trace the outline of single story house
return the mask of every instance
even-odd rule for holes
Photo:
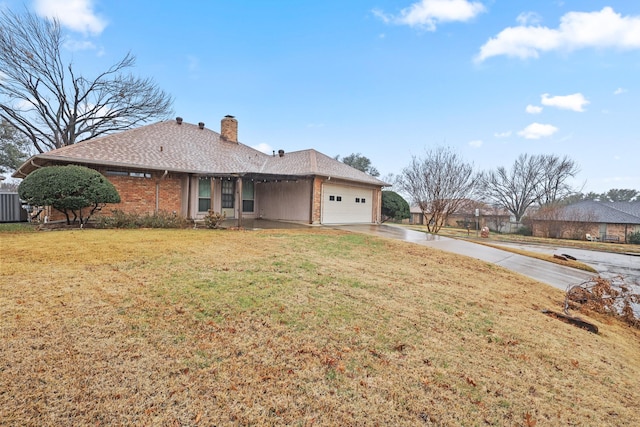
[[[238,121],[232,116],[226,116],[221,120],[221,133],[208,129],[202,122],[196,125],[184,122],[180,117],[93,139],[33,156],[14,173],[14,177],[22,179],[38,168],[54,165],[76,164],[93,168],[101,173],[114,184],[121,197],[121,202],[108,208],[137,213],[174,212],[192,220],[202,219],[210,210],[226,214],[227,219],[235,219],[240,226],[243,218],[291,221],[312,224],[377,223],[381,222],[381,189],[388,184],[313,149],[287,153],[283,150],[269,155],[238,142]]]
[[[558,238],[585,239],[624,243],[628,242],[628,237],[630,233],[640,232],[640,201],[630,202],[609,202],[585,200],[567,206],[545,210],[541,210],[532,216],[532,231],[534,236]]]
[[[455,227],[464,228],[468,226],[474,231],[476,228],[476,219],[478,223],[478,230],[486,226],[492,231],[503,232],[510,232],[510,214],[506,209],[470,199],[465,199],[461,203],[457,210],[448,217],[445,223],[446,227]],[[411,205],[409,224],[415,224],[424,225],[426,219],[418,205]],[[476,217],[476,208],[478,215]]]

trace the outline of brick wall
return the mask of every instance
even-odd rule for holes
[[[315,177],[313,181],[313,192],[312,207],[311,214],[312,212],[311,224],[319,224],[321,219],[322,190],[322,185],[323,181],[321,178]]]
[[[587,234],[599,239],[604,239],[608,236],[619,239],[617,241],[621,243],[626,242],[627,238],[630,233],[634,232],[637,226],[621,224],[606,224],[606,232],[602,231],[601,224],[595,223],[590,223],[551,221],[535,221],[533,224],[533,235],[537,237],[544,237],[570,239],[581,240],[585,240]]]
[[[162,178],[162,173],[153,173],[151,178],[105,175],[108,180],[112,183],[120,195],[121,203],[115,204],[108,204],[100,211],[96,212],[92,218],[102,215],[111,215],[113,210],[120,210],[127,213],[148,214],[156,213],[156,184],[159,183],[158,192],[159,199],[158,206],[159,211],[174,212],[181,216],[182,185],[180,176],[170,174]],[[48,207],[40,216],[41,221],[46,216],[48,221],[59,221],[66,220],[65,215],[55,209]],[[87,215],[89,207],[83,210],[83,215]]]
[[[156,210],[156,186],[158,183],[158,210],[160,211],[181,213],[181,180],[178,176],[168,175],[163,178],[160,173],[154,173],[151,178],[141,178],[125,176],[107,176],[107,179],[113,184],[120,195],[121,199],[121,203],[107,205],[107,211],[118,209],[128,213],[149,214],[153,214]]]

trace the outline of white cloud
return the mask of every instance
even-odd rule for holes
[[[481,140],[473,140],[469,142],[469,146],[470,146],[474,148],[479,148],[483,145],[483,141]]]
[[[273,149],[269,144],[263,143],[259,143],[261,144],[254,145],[250,147],[256,150],[257,150],[266,154],[273,154]]]
[[[423,28],[429,31],[435,31],[438,24],[446,22],[466,22],[486,10],[482,3],[476,1],[462,0],[421,0],[408,7],[401,10],[399,14],[394,16],[386,13],[378,9],[373,10],[373,14],[379,18],[384,22]]]
[[[511,136],[512,135],[512,131],[508,130],[510,131],[500,132],[498,132],[494,133],[494,136],[498,138],[507,138]]]
[[[27,111],[32,110],[38,103],[38,101],[32,98],[28,100],[23,99],[15,100],[12,107],[16,110],[24,112]]]
[[[524,129],[517,134],[526,139],[539,139],[543,137],[548,137],[552,135],[558,131],[558,128],[552,125],[548,124],[541,124],[536,122],[529,125]]]
[[[62,25],[72,30],[84,33],[90,33],[96,35],[101,33],[107,25],[106,21],[95,14],[93,10],[93,0],[35,0],[35,9],[38,14],[42,16],[59,19]]]
[[[627,89],[621,88],[622,87],[618,88],[614,91],[614,95],[619,95],[627,92]]]
[[[530,25],[535,25],[540,23],[542,19],[540,15],[534,12],[522,12],[524,13],[519,14],[516,20],[519,24],[523,26]]]
[[[562,109],[572,110],[573,111],[580,112],[584,111],[584,106],[590,103],[581,93],[570,94],[572,95],[560,96],[556,96],[550,97],[549,94],[541,94],[541,103],[546,106],[550,106]]]
[[[562,16],[559,27],[555,29],[541,26],[521,25],[504,29],[495,37],[491,38],[480,48],[480,52],[475,58],[477,62],[481,62],[490,57],[504,55],[523,59],[530,58],[538,58],[540,53],[549,51],[558,50],[570,51],[585,48],[603,48],[640,49],[640,16],[623,16],[615,11],[610,7],[605,7],[601,11],[593,12],[570,12]]]
[[[544,107],[536,106],[529,104],[526,108],[526,112],[530,114],[538,114],[542,112],[543,108]]]
[[[71,51],[91,50],[96,49],[95,44],[87,40],[83,41],[77,40],[73,40],[69,39],[64,42],[64,48]]]

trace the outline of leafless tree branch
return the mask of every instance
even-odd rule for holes
[[[87,78],[75,72],[72,64],[64,65],[61,54],[64,38],[58,21],[40,18],[28,11],[20,15],[4,9],[0,14],[0,67],[2,74],[0,81],[0,116],[28,138],[40,153],[107,134],[128,129],[155,118],[167,117],[171,111],[172,98],[163,91],[150,78],[139,78],[128,73],[128,69],[135,65],[135,57],[129,53],[122,59],[94,78]]]
[[[429,232],[437,233],[452,213],[456,212],[466,198],[472,194],[476,187],[478,179],[471,164],[465,163],[461,157],[447,148],[441,147],[427,151],[424,158],[413,157],[410,165],[403,170],[398,181],[400,188],[411,198],[413,203],[419,206],[424,217]]]

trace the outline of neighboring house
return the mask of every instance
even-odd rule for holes
[[[202,122],[197,125],[185,123],[181,118],[161,122],[75,144],[34,156],[24,163],[12,176],[22,179],[37,168],[55,165],[76,164],[93,168],[107,177],[115,186],[121,197],[121,203],[109,205],[109,209],[140,213],[173,212],[194,220],[202,219],[210,210],[223,213],[241,225],[243,218],[258,218],[302,222],[312,224],[361,223],[379,223],[381,219],[381,189],[388,184],[312,149],[287,153],[282,150],[272,155],[265,154],[239,142],[237,137],[238,121],[232,116],[222,118],[220,133],[207,129]]]
[[[578,239],[585,240],[588,236],[595,240],[627,243],[629,234],[640,231],[640,201],[632,202],[605,202],[586,200],[566,206],[538,211],[532,218],[532,231],[535,236],[545,237]]]
[[[476,218],[478,229],[487,226],[491,231],[506,232],[510,232],[510,215],[508,211],[502,208],[486,204],[482,202],[467,199],[462,202],[457,211],[449,215],[444,226],[466,228],[468,225],[471,230],[476,230]],[[410,216],[409,223],[424,225],[426,219],[418,205],[412,205],[410,208]],[[478,216],[476,217],[476,209],[478,209]]]

